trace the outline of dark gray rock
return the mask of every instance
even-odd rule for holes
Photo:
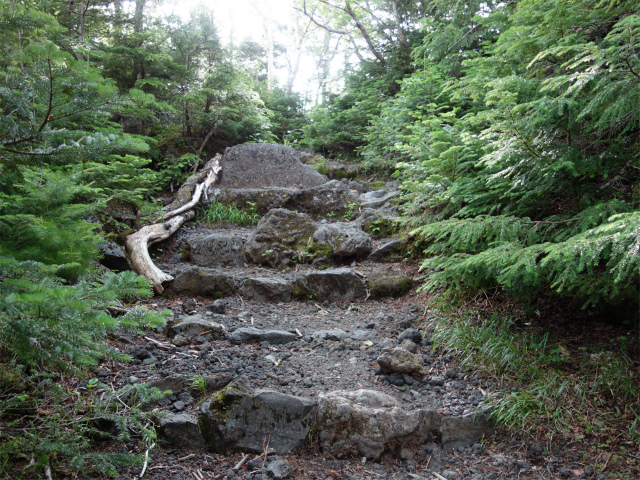
[[[331,302],[350,301],[367,297],[367,290],[364,281],[349,268],[336,268],[322,271],[309,271],[302,274],[296,279],[294,293],[301,296],[310,296],[316,301],[327,301]]]
[[[260,220],[256,228],[248,237],[246,245],[247,254],[254,263],[265,264],[275,267],[287,265],[296,257],[298,257],[305,251],[311,240],[316,227],[315,222],[307,215],[294,212],[284,209],[276,209],[271,211]]]
[[[222,299],[218,299],[208,306],[209,311],[210,311],[215,314],[219,314],[221,315],[225,314],[229,307],[229,305],[227,301]]]
[[[320,225],[313,235],[313,241],[321,245],[330,245],[333,250],[333,255],[337,257],[347,257],[368,255],[372,250],[372,241],[370,235],[363,231],[358,224],[342,222]]]
[[[379,297],[396,297],[404,295],[410,290],[412,283],[412,278],[404,274],[387,270],[377,269],[368,274],[367,278],[369,283],[369,287],[371,295]]]
[[[205,332],[209,332],[215,340],[216,339],[220,338],[224,327],[220,324],[209,319],[212,317],[206,317],[203,315],[196,314],[196,315],[185,316],[178,320],[175,324],[170,327],[169,332],[170,335],[176,335],[180,334],[192,339],[200,335]],[[221,318],[223,321],[226,317],[214,315],[213,318]]]
[[[229,296],[235,294],[239,286],[235,283],[234,278],[222,271],[208,268],[188,267],[178,272],[172,284],[171,288],[176,294],[191,297],[197,296],[210,297]]]
[[[268,301],[275,302],[290,302],[292,297],[293,282],[284,278],[263,278],[257,277],[245,279],[243,286],[239,290],[240,295],[250,300],[262,302]]]
[[[186,381],[184,377],[180,376],[174,376],[170,377],[167,377],[149,382],[147,386],[150,388],[156,388],[163,392],[169,391],[173,392],[177,392],[183,389]]]
[[[267,474],[276,480],[280,480],[284,479],[289,478],[294,469],[292,466],[285,461],[281,459],[277,459],[269,462],[266,467]]]
[[[489,406],[482,406],[475,412],[460,416],[446,416],[441,419],[440,431],[442,444],[446,450],[459,447],[467,447],[472,445],[484,436],[494,434],[494,424],[491,417],[491,410]]]
[[[257,390],[253,392],[243,380],[237,380],[213,396],[201,406],[199,418],[200,427],[208,447],[215,451],[224,451],[234,448],[242,448],[261,453],[267,443],[279,454],[287,453],[301,444],[306,438],[314,419],[315,402],[311,399],[289,395],[267,390]]]
[[[406,242],[401,240],[392,240],[387,242],[372,252],[368,257],[369,260],[376,261],[399,261],[403,259],[403,253],[406,248]]]
[[[408,373],[418,380],[422,380],[427,373],[422,356],[410,352],[401,348],[397,348],[389,352],[384,353],[380,356],[376,360],[384,374],[393,373]]]
[[[298,337],[295,333],[279,330],[262,330],[252,327],[241,327],[232,332],[228,338],[228,341],[233,344],[261,342],[265,341],[271,344],[282,344],[289,343],[296,340]]]
[[[337,180],[333,180],[315,187],[292,192],[283,207],[315,215],[333,213],[340,216],[349,210],[349,206],[358,204],[358,197],[343,183]]]
[[[160,424],[160,428],[163,435],[174,447],[181,448],[205,448],[205,442],[200,430],[196,417],[186,414],[171,414],[161,419]]]
[[[245,262],[244,251],[244,243],[242,239],[236,236],[215,233],[210,235],[202,236],[190,237],[187,241],[190,257],[196,265],[207,267],[213,267],[227,265],[243,266]]]
[[[223,156],[221,162],[222,169],[218,185],[223,188],[291,187],[297,185],[304,187],[313,187],[326,182],[325,177],[312,167],[301,163],[297,153],[293,148],[286,146],[261,143],[251,143],[233,147],[227,150]]]
[[[420,344],[422,341],[422,333],[416,329],[410,327],[400,334],[398,338],[399,343],[402,343],[403,341],[408,339],[417,344]]]
[[[111,241],[106,241],[98,246],[102,257],[99,261],[100,264],[114,271],[126,271],[131,270],[131,266],[123,249],[115,243]]]

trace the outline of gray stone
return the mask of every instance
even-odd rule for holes
[[[418,380],[422,380],[427,373],[423,358],[419,355],[410,352],[401,348],[397,348],[389,352],[384,353],[376,359],[383,373],[408,373]]]
[[[232,448],[242,448],[252,451],[262,453],[267,444],[279,454],[287,453],[304,442],[314,421],[315,402],[311,399],[289,395],[267,390],[257,390],[253,393],[243,380],[237,380],[213,396],[201,406],[199,420],[200,427],[208,447],[215,451],[225,451]]]
[[[396,196],[400,195],[401,191],[393,191],[388,193],[384,190],[374,191],[365,193],[360,195],[360,199],[362,208],[371,208],[373,209],[381,207],[390,200]]]
[[[310,243],[316,227],[315,222],[307,215],[294,212],[284,209],[276,209],[271,211],[260,220],[256,228],[248,237],[246,245],[247,254],[254,263],[265,264],[275,267],[287,265],[296,257],[300,256]]]
[[[270,301],[273,302],[290,302],[292,297],[293,282],[284,278],[263,278],[257,277],[245,279],[243,285],[239,290],[240,295],[247,299],[262,302]]]
[[[368,279],[371,295],[379,297],[396,297],[404,295],[410,290],[412,283],[412,278],[402,273],[398,273],[390,270],[377,269],[368,274],[367,279]]]
[[[356,392],[341,391],[318,395],[318,413],[320,433],[320,445],[325,455],[341,457],[357,454],[373,459],[379,458],[385,451],[398,446],[402,448],[416,442],[421,442],[430,435],[437,426],[437,414],[431,410],[423,409],[403,410],[394,398],[380,392],[361,390]]]
[[[311,337],[316,340],[342,341],[349,337],[349,336],[346,332],[342,330],[337,329],[335,330],[320,330],[315,332],[311,334]]]
[[[331,302],[350,301],[367,297],[367,290],[364,281],[349,268],[337,268],[320,271],[309,271],[302,274],[296,279],[294,291],[298,294],[307,295],[311,295],[315,301],[327,301]]]
[[[313,233],[313,240],[320,245],[330,245],[333,250],[333,255],[337,257],[342,257],[361,256],[368,255],[372,250],[372,243],[370,235],[363,231],[358,224],[343,222],[322,225]]]
[[[181,334],[188,338],[192,339],[200,335],[205,332],[209,332],[215,340],[221,337],[223,329],[222,325],[211,320],[203,315],[196,314],[196,315],[185,316],[178,320],[175,324],[170,327],[169,332],[172,335],[176,335]],[[215,315],[212,317],[226,319],[226,317]]]
[[[284,479],[289,478],[294,469],[292,466],[285,461],[281,459],[277,459],[269,462],[266,467],[267,474],[276,480],[280,480]]]
[[[205,444],[204,439],[201,433],[196,417],[186,414],[171,414],[162,418],[160,422],[160,427],[163,435],[174,447],[181,448],[204,448]]]
[[[261,342],[265,341],[271,344],[282,344],[289,343],[296,340],[298,337],[295,333],[279,330],[262,330],[252,327],[241,327],[232,332],[228,338],[228,341],[233,344]]]
[[[175,376],[171,377],[167,377],[149,382],[147,386],[150,388],[156,388],[162,392],[170,391],[173,392],[177,392],[183,389],[185,384],[185,378],[181,376]]]
[[[172,342],[175,346],[180,347],[188,345],[191,343],[191,339],[187,336],[182,334],[177,334],[172,340]]]
[[[115,243],[111,241],[102,242],[98,247],[102,256],[102,257],[99,261],[100,264],[114,271],[126,271],[131,270],[131,266],[123,249]]]
[[[372,252],[368,257],[369,260],[376,261],[390,261],[388,260],[397,261],[402,260],[403,256],[403,251],[406,247],[406,243],[401,240],[392,240],[385,243],[381,246]]]
[[[227,301],[222,299],[218,299],[208,306],[209,311],[210,311],[215,314],[219,314],[221,315],[225,314],[227,310],[229,307],[229,305]]]
[[[414,343],[412,340],[406,339],[400,344],[400,348],[401,348],[415,354],[417,352],[418,348],[418,344]]]
[[[407,329],[399,335],[398,340],[401,344],[405,340],[410,340],[419,345],[422,341],[422,333],[416,329],[412,328]]]
[[[441,420],[440,430],[442,445],[446,450],[459,447],[467,447],[472,445],[486,435],[490,435],[494,433],[494,424],[491,417],[491,411],[490,406],[486,405],[478,408],[476,412],[460,416],[444,416]]]
[[[172,284],[172,289],[177,295],[188,296],[218,297],[224,295],[229,296],[235,294],[238,288],[233,277],[222,271],[208,268],[200,268],[195,267],[188,267],[178,272]]]
[[[342,215],[349,209],[349,205],[358,204],[358,198],[345,184],[337,180],[333,180],[318,186],[297,191],[291,192],[290,196],[283,206],[292,210],[296,210],[314,215],[333,213],[337,215]]]
[[[311,166],[302,164],[295,150],[289,146],[261,143],[251,143],[233,147],[227,150],[223,156],[221,162],[222,170],[218,184],[222,188],[291,187],[297,185],[304,187],[312,187],[325,183],[327,179]]]
[[[191,237],[187,240],[190,257],[196,265],[207,267],[213,267],[227,265],[243,266],[245,262],[244,253],[244,243],[240,237],[216,233],[211,235]]]
[[[178,411],[183,411],[186,407],[186,406],[185,402],[181,401],[176,401],[173,405],[174,408]]]

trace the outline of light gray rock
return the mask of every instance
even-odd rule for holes
[[[292,297],[293,282],[285,278],[265,278],[257,277],[245,279],[243,286],[239,290],[240,295],[247,299],[262,302],[270,301],[273,302],[290,302]]]
[[[131,270],[131,266],[123,249],[115,243],[111,241],[106,241],[98,246],[102,257],[99,261],[100,264],[114,271],[126,271]]]
[[[476,412],[460,416],[445,416],[441,418],[440,432],[442,445],[446,449],[471,446],[484,436],[494,434],[494,424],[491,415],[491,410],[490,406],[486,405],[478,408]]]
[[[233,344],[249,343],[256,342],[261,342],[265,341],[271,344],[282,344],[289,343],[296,340],[299,337],[294,333],[281,330],[262,330],[252,327],[241,327],[232,332],[228,338],[228,341]]]
[[[246,245],[247,254],[254,263],[265,264],[275,267],[283,266],[291,263],[292,259],[305,251],[311,240],[316,227],[315,222],[307,215],[294,212],[284,209],[276,209],[271,211],[260,220],[256,228],[248,237]]]
[[[423,358],[419,355],[410,352],[402,348],[396,348],[389,352],[386,352],[377,358],[377,362],[384,373],[405,373],[409,374],[418,380],[422,380],[427,373]]]
[[[360,200],[362,208],[371,208],[373,209],[381,207],[394,197],[400,195],[401,191],[395,191],[387,192],[384,190],[380,190],[376,191],[368,192],[360,195]]]
[[[196,265],[206,267],[213,267],[227,265],[243,266],[245,262],[244,253],[244,244],[241,238],[229,235],[215,233],[210,235],[202,236],[190,237],[187,241],[190,257]]]
[[[378,297],[396,297],[404,295],[410,290],[412,283],[412,278],[404,274],[392,271],[380,269],[376,269],[369,273],[367,277],[369,284],[371,295]]]
[[[386,261],[401,261],[403,258],[403,252],[406,248],[406,242],[399,240],[392,240],[385,243],[370,253],[368,260],[385,262]]]
[[[213,315],[213,317],[207,317],[197,314],[183,317],[170,327],[169,332],[172,335],[182,334],[188,338],[194,338],[205,332],[208,332],[216,339],[220,338],[224,327],[219,323],[212,321],[211,318],[219,318],[222,320],[227,318],[221,315]]]
[[[294,469],[291,465],[284,460],[280,459],[269,461],[266,467],[267,474],[275,480],[280,480],[284,479],[289,478]]]
[[[349,209],[349,205],[354,205],[359,203],[358,196],[351,192],[345,184],[337,180],[333,180],[318,186],[297,191],[293,191],[283,207],[308,213],[312,215],[331,213],[341,216]]]
[[[311,337],[316,340],[342,341],[350,337],[349,336],[348,333],[342,330],[337,329],[333,330],[320,330],[315,332],[311,334]]]
[[[178,272],[172,284],[171,288],[176,294],[180,295],[193,297],[198,296],[209,297],[230,296],[237,292],[239,285],[237,285],[233,277],[222,271],[208,268],[200,268],[195,267],[188,267]]]
[[[267,390],[257,390],[253,392],[243,380],[237,380],[202,404],[199,417],[199,423],[207,446],[215,451],[221,452],[234,448],[244,449],[261,453],[267,443],[279,454],[287,453],[297,447],[306,439],[315,417],[315,402],[311,399],[289,395]]]
[[[339,222],[328,224],[320,225],[313,235],[313,240],[320,245],[330,245],[333,250],[333,255],[337,257],[342,257],[361,256],[368,255],[372,250],[372,243],[371,236],[362,230],[359,225],[355,223]]]
[[[161,431],[164,437],[171,443],[173,447],[180,448],[205,448],[205,442],[198,424],[197,418],[191,415],[180,413],[182,414],[171,414],[161,419],[160,424]]]
[[[301,163],[297,153],[292,147],[262,143],[250,143],[229,148],[222,157],[221,164],[222,169],[220,179],[218,183],[221,188],[250,188],[273,187],[291,187],[297,185],[304,187],[312,187],[325,183],[327,179],[312,167]]]
[[[309,271],[302,274],[296,279],[294,291],[298,294],[307,295],[311,295],[314,300],[322,302],[326,300],[330,302],[351,301],[367,297],[366,283],[349,268],[336,268],[319,271]]]
[[[424,409],[405,410],[399,407],[399,403],[391,396],[375,391],[360,390],[355,392],[341,391],[318,395],[318,412],[320,435],[320,444],[324,454],[340,457],[356,454],[372,459],[380,457],[385,451],[398,446],[402,447],[413,442],[421,442],[437,428],[437,415],[435,411]]]

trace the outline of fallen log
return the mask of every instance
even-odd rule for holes
[[[162,271],[153,263],[148,250],[149,246],[168,238],[173,234],[187,221],[195,216],[193,209],[199,202],[203,194],[216,180],[221,168],[219,154],[214,159],[210,160],[198,175],[205,178],[196,185],[190,201],[185,204],[166,213],[153,224],[147,225],[127,237],[125,243],[133,269],[136,273],[145,277],[150,281],[155,292],[160,295],[164,290],[163,283],[173,280],[172,276]]]

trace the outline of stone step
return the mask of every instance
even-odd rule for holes
[[[246,299],[264,302],[289,302],[296,299],[335,302],[363,300],[372,294],[383,297],[390,297],[404,294],[410,288],[412,280],[408,276],[382,270],[372,272],[367,279],[350,268],[335,268],[323,270],[306,270],[299,272],[280,273],[266,270],[257,275],[249,275],[240,270],[206,268],[188,266],[172,272],[175,278],[170,288],[173,293],[180,296],[219,298],[238,294]]]
[[[244,380],[239,379],[212,395],[201,405],[198,416],[181,414],[166,416],[161,425],[164,436],[176,447],[201,447],[206,445],[211,450],[222,453],[228,450],[241,449],[262,453],[267,445],[279,454],[289,453],[309,439],[310,432],[316,434],[324,455],[340,458],[355,455],[376,459],[386,452],[408,448],[437,438],[446,449],[472,445],[484,436],[493,434],[494,428],[488,407],[479,407],[476,412],[465,415],[444,415],[433,409],[423,408],[407,410],[393,397],[378,391],[365,389],[334,391],[312,398],[290,395],[271,390],[252,390]]]

